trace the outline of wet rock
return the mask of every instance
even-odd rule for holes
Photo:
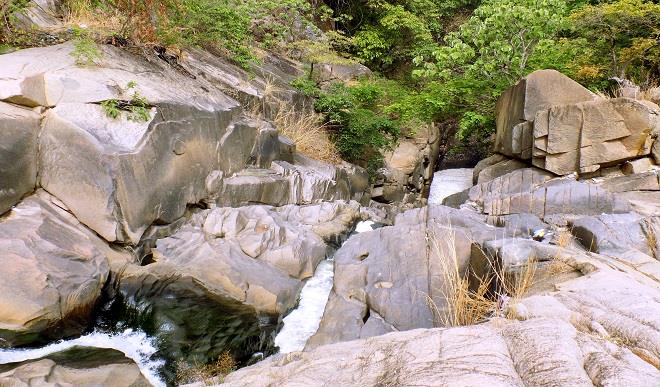
[[[122,353],[111,349],[85,348],[75,348],[70,350],[53,354],[40,359],[31,360],[19,363],[0,365],[0,385],[7,386],[22,386],[41,385],[90,387],[95,386],[122,387],[128,386],[135,387],[147,387],[151,385],[134,362]]]
[[[538,70],[523,78],[520,82],[503,93],[497,104],[497,132],[494,147],[495,151],[504,155],[526,159],[531,159],[532,141],[532,128],[530,123],[534,121],[538,111],[549,108],[555,105],[571,104],[594,100],[596,96],[581,85],[560,73],[554,70]]]
[[[36,194],[25,199],[0,220],[0,309],[0,344],[15,346],[42,342],[46,340],[79,333],[88,326],[89,320],[109,274],[108,259],[122,258],[122,253],[109,248],[104,241],[83,226],[52,197],[40,189]]]
[[[34,190],[37,176],[37,142],[40,120],[39,114],[27,108],[0,102],[0,131],[2,135],[2,142],[0,142],[0,215],[8,210],[26,194]]]

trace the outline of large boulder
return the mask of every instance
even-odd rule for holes
[[[136,364],[119,351],[108,349],[86,348],[82,347],[48,355],[42,358],[20,362],[0,365],[0,385],[5,386],[68,386],[91,387],[96,386],[119,387],[151,387],[151,383],[144,377]]]
[[[40,189],[36,194],[24,200],[0,220],[0,309],[0,345],[22,345],[79,333],[88,327],[90,317],[109,275],[108,259],[122,258],[123,254],[108,247],[104,241],[83,226],[54,198]]]
[[[555,70],[539,70],[530,74],[515,85],[504,92],[500,97],[497,104],[497,132],[494,147],[494,151],[508,156],[526,159],[530,159],[532,155],[532,127],[530,123],[534,121],[538,111],[549,108],[555,105],[573,104],[593,100],[597,97],[588,90],[574,81]]]
[[[8,210],[15,204],[27,193],[33,191],[36,185],[37,173],[37,141],[39,132],[40,118],[39,114],[27,108],[0,102],[0,130],[2,137],[0,144],[0,215]]]
[[[194,203],[206,196],[205,179],[214,169],[230,173],[244,168],[260,133],[260,127],[254,122],[235,120],[240,112],[238,104],[204,81],[188,79],[164,63],[150,62],[111,46],[98,46],[104,55],[98,67],[78,67],[73,56],[73,44],[23,50],[0,57],[0,99],[31,106],[53,107],[46,112],[39,144],[40,184],[65,203],[77,218],[109,241],[136,243],[146,228],[155,221],[170,222],[183,215],[187,203]],[[139,92],[153,108],[147,110],[144,122],[137,122],[121,112],[116,119],[110,118],[98,102],[123,100],[130,104],[134,94]]]
[[[633,213],[625,214],[604,214],[592,217],[582,217],[572,222],[570,230],[583,245],[586,249],[598,253],[616,256],[625,256],[630,257],[641,253],[655,258],[660,257],[660,241],[656,238],[660,233],[660,216],[646,217]]]
[[[654,136],[660,133],[660,108],[653,103],[625,98],[614,98],[567,105],[559,105],[539,110],[534,120],[533,140],[534,144],[533,157],[534,165],[560,175],[564,175],[576,172],[581,174],[597,171],[603,166],[619,163],[650,154]]]

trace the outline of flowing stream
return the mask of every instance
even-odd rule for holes
[[[431,186],[428,201],[429,204],[442,204],[443,200],[449,196],[463,191],[473,186],[472,182],[473,176],[473,168],[459,168],[457,169],[446,169],[435,172]]]
[[[97,330],[74,339],[62,340],[40,348],[0,349],[0,364],[16,363],[43,358],[55,354],[74,349],[87,348],[113,349],[121,352],[136,363],[145,377],[153,385],[157,387],[163,387],[168,384],[163,374],[163,368],[166,362],[161,355],[167,340],[148,335],[143,330],[134,328],[113,330],[109,333]],[[307,341],[318,329],[333,283],[334,270],[334,261],[330,258],[318,264],[313,276],[307,281],[302,290],[298,307],[283,319],[283,327],[275,339],[275,343],[282,353],[286,353],[303,349]],[[354,234],[372,230],[379,226],[371,221],[362,221],[357,224]]]
[[[303,350],[308,339],[317,331],[331,290],[333,285],[334,271],[334,262],[331,257],[318,265],[314,274],[306,283],[301,292],[299,306],[283,319],[283,327],[275,338],[275,345],[279,347],[281,353],[286,353]],[[373,230],[375,223],[371,221],[362,221],[357,224],[354,233],[359,233]]]

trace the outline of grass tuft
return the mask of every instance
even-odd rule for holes
[[[206,385],[212,385],[222,381],[225,376],[236,369],[237,364],[229,352],[223,352],[221,356],[214,363],[208,364],[190,364],[181,360],[176,363],[176,380],[177,384],[184,384],[196,382]]]

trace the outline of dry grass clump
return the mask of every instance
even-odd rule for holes
[[[330,139],[327,131],[327,127],[322,123],[322,118],[319,114],[312,112],[300,112],[291,108],[278,109],[272,121],[281,134],[291,139],[296,145],[296,150],[301,153],[311,158],[333,164],[341,163],[341,158],[334,144]]]
[[[215,363],[209,364],[195,364],[191,365],[187,362],[179,360],[176,364],[176,380],[177,384],[184,384],[196,382],[202,383],[205,385],[212,385],[222,381],[222,378],[236,369],[237,364],[229,352],[225,351],[216,361]]]
[[[430,247],[430,254],[438,254],[444,281],[442,293],[447,305],[442,311],[428,295],[426,301],[433,312],[437,323],[443,326],[460,326],[476,324],[484,321],[493,316],[504,316],[507,304],[516,302],[525,296],[535,283],[537,263],[534,259],[520,266],[518,270],[505,272],[501,266],[491,264],[486,274],[479,277],[469,269],[461,268],[457,258],[455,244],[454,231],[450,229],[442,239],[435,236],[429,236]],[[470,278],[480,282],[471,286]]]
[[[125,23],[126,17],[122,15],[114,7],[105,7],[102,9],[94,8],[89,0],[66,0],[64,3],[64,20],[66,25],[70,27],[79,27],[84,26],[85,29],[99,35],[110,35],[114,33],[118,33],[125,29]]]
[[[429,237],[430,247],[429,255],[438,255],[444,280],[444,286],[441,291],[446,303],[444,310],[440,310],[431,297],[427,296],[426,301],[435,316],[436,324],[442,326],[459,326],[476,324],[485,320],[496,308],[496,301],[489,297],[489,291],[494,277],[489,275],[481,279],[479,285],[476,289],[471,289],[469,280],[470,276],[461,268],[457,258],[455,242],[455,232],[450,228],[442,238],[435,235]]]

